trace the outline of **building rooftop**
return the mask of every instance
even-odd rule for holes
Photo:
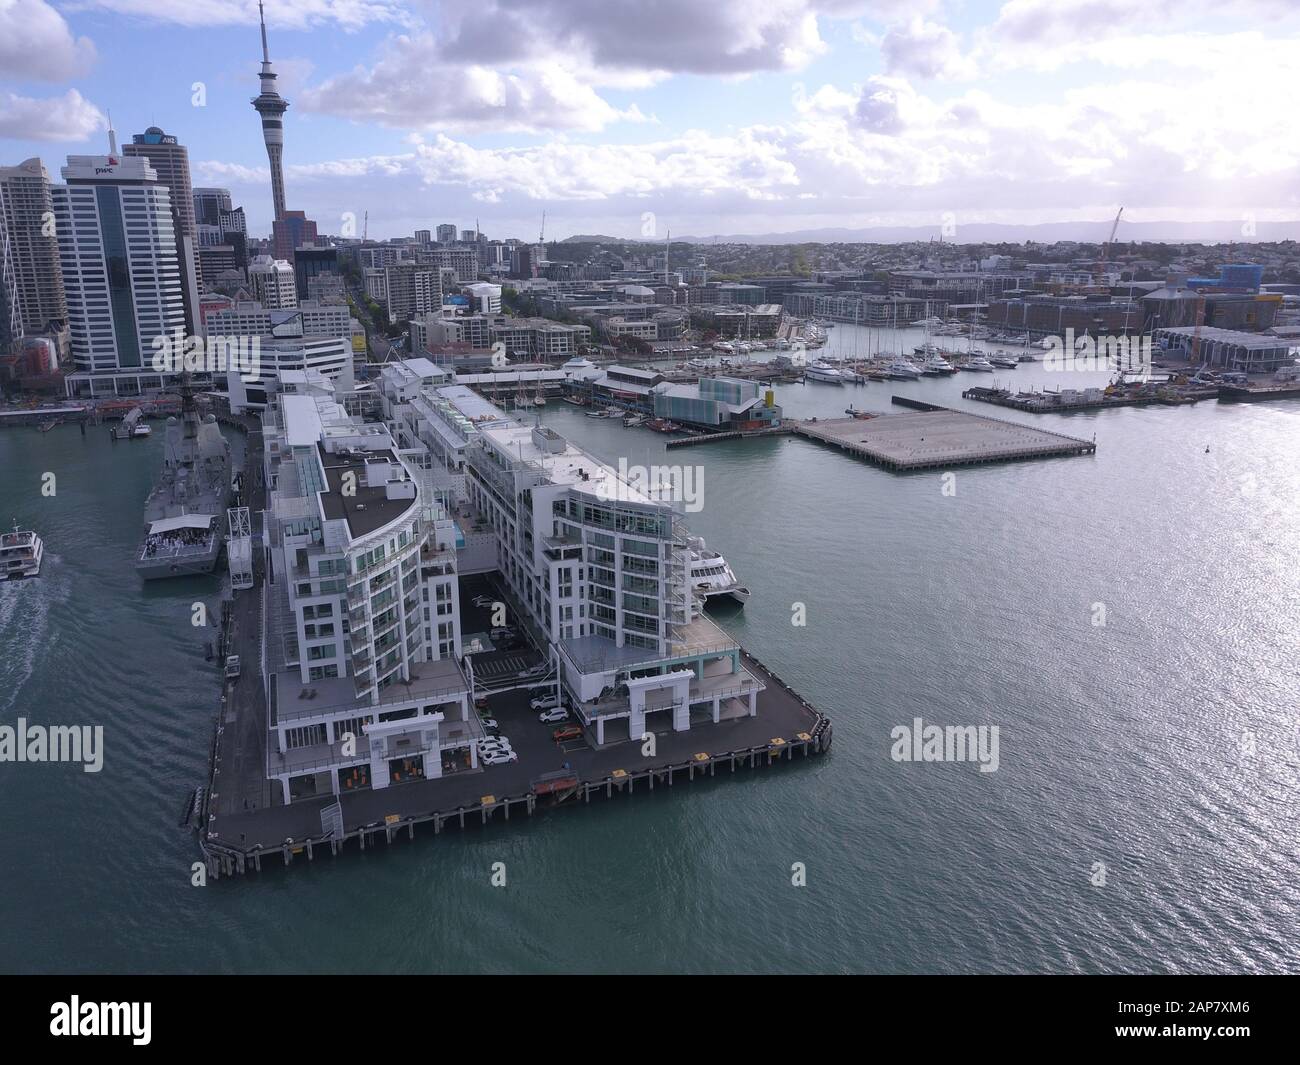
[[[318,450],[329,487],[319,494],[325,520],[346,519],[352,539],[359,539],[402,517],[415,505],[415,482],[401,481],[407,487],[395,496],[391,479],[405,478],[405,470],[392,448],[371,450],[357,449],[328,450],[325,440],[318,442]],[[349,494],[343,491],[346,482],[350,488]],[[354,477],[345,482],[345,478],[350,472]]]

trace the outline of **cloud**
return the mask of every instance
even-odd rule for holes
[[[0,0],[0,78],[46,81],[62,81],[85,73],[93,65],[96,52],[92,41],[85,37],[75,38],[61,14],[43,0]]]
[[[963,54],[959,37],[943,25],[915,17],[910,22],[890,28],[879,43],[888,73],[926,79],[953,79],[974,77],[977,64]]]
[[[51,141],[81,141],[106,128],[106,118],[102,112],[73,89],[69,89],[62,97],[39,99],[21,96],[11,93],[0,93],[0,137],[18,140]]]
[[[476,64],[451,68],[441,67],[432,58],[437,45],[427,34],[414,37],[400,36],[390,40],[380,61],[331,79],[303,94],[299,103],[304,109],[403,129],[526,132],[569,130],[595,131],[619,120],[640,121],[644,117],[634,108],[619,111],[561,65],[548,64],[507,71]]]
[[[642,0],[445,0],[440,5],[439,57],[445,60],[496,64],[561,57],[575,69],[591,69],[593,78],[668,73],[740,75],[761,71],[797,69],[826,49],[817,27],[817,9],[853,5],[820,5],[810,0],[660,0],[648,4]]]
[[[266,6],[266,19],[269,28],[305,29],[322,24],[334,24],[352,32],[372,23],[414,24],[413,17],[402,0],[271,0]],[[256,0],[81,0],[81,6],[191,27],[244,25],[257,29],[258,13]]]

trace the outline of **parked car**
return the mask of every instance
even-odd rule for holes
[[[507,737],[499,735],[481,738],[477,742],[480,749],[495,748],[510,748],[511,745]]]
[[[544,724],[551,724],[568,720],[569,716],[568,711],[562,706],[545,711],[539,715],[540,722]]]
[[[499,722],[494,717],[485,717],[481,719],[482,726],[489,732],[495,733],[499,732]]]
[[[518,755],[512,750],[487,752],[482,756],[481,761],[485,766],[494,766],[507,764],[518,760]]]
[[[583,738],[583,733],[581,727],[575,724],[571,724],[554,730],[553,735],[554,739],[559,742]]]
[[[480,595],[473,598],[474,605],[483,608],[491,607],[496,600],[491,596],[487,595]]]
[[[530,707],[536,711],[541,711],[553,709],[562,705],[561,699],[555,695],[553,691],[533,697],[530,701]]]
[[[550,669],[549,665],[544,662],[529,667],[519,672],[518,677],[522,679],[533,677],[539,677],[545,675]]]
[[[487,709],[488,705],[488,696],[479,696],[475,698],[475,705],[476,709],[481,710]]]
[[[489,635],[493,642],[499,641],[504,641],[517,638],[518,634],[516,630],[512,627],[493,627],[490,631]]]

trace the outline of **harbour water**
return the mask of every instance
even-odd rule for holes
[[[792,416],[840,417],[848,405],[885,412],[892,392],[1098,440],[1096,455],[961,469],[948,495],[938,473],[896,475],[791,436],[665,451],[662,437],[551,402],[541,418],[610,462],[702,466],[704,509],[688,519],[754,592],[746,608],[717,614],[721,623],[835,722],[835,746],[827,758],[543,815],[192,888],[193,837],[176,827],[186,793],[202,780],[219,682],[190,619],[194,601],[216,602],[211,579],[141,583],[129,563],[162,437],[110,446],[105,430],[0,431],[0,517],[40,531],[48,550],[41,580],[0,585],[0,721],[105,725],[104,771],[92,775],[68,765],[0,765],[5,830],[0,836],[0,962],[13,971],[885,971],[1294,971],[1300,967],[1300,830],[1294,817],[1300,774],[1300,565],[1300,403],[1216,404],[1037,417],[963,402],[960,390],[992,379],[1060,386],[1040,365],[1010,371],[864,386],[781,385],[777,398]],[[1000,727],[1000,769],[986,774],[971,764],[893,762],[891,728],[924,723]],[[827,350],[852,346],[851,327],[838,327]],[[43,472],[57,474],[57,495],[40,496]],[[507,887],[491,886],[494,862],[506,863]],[[792,887],[792,864],[805,863],[808,886]]]

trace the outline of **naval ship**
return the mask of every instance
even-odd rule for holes
[[[188,379],[181,384],[182,408],[180,418],[170,417],[166,422],[163,467],[146,502],[144,513],[145,534],[136,558],[136,569],[145,580],[211,573],[215,567],[222,547],[222,521],[231,490],[229,446],[212,414],[200,418]]]

